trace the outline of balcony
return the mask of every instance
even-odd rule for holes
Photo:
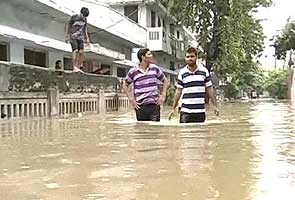
[[[68,20],[70,16],[74,14],[79,13],[81,8],[85,7],[89,8],[90,14],[88,18],[89,29],[93,27],[93,32],[101,32],[101,30],[105,30],[103,32],[109,36],[114,35],[121,43],[126,41],[136,46],[146,46],[146,29],[140,26],[136,23],[130,20],[123,15],[109,7],[98,2],[93,1],[81,0],[36,0],[34,1],[17,1],[23,3],[20,5],[27,5],[27,7],[37,9],[44,13],[45,9],[47,17],[54,18],[63,21]]]
[[[147,34],[147,46],[150,50],[155,51],[163,51],[170,55],[175,57],[178,59],[184,59],[185,43],[184,41],[179,40],[176,38],[171,34],[166,33],[163,28],[164,27],[155,27],[151,28],[146,28],[148,29]]]

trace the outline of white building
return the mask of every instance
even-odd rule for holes
[[[183,65],[185,50],[190,46],[197,47],[197,43],[195,38],[192,33],[177,22],[177,20],[167,11],[165,7],[156,0],[143,0],[145,1],[137,0],[104,0],[104,2],[108,2],[112,7],[122,14],[126,16],[141,26],[145,27],[147,30],[147,46],[154,54],[155,59],[155,63],[161,66],[166,68],[165,72],[168,74],[173,74],[175,77],[175,70],[176,70]],[[137,59],[135,55],[137,51],[135,48],[134,53],[133,61]]]
[[[86,48],[84,70],[91,73],[97,73],[121,77],[125,76],[128,69],[138,61],[136,55],[138,48],[147,47],[152,50],[155,56],[155,63],[159,65],[168,76],[170,78],[176,75],[176,70],[183,65],[184,51],[189,45],[193,46],[197,45],[193,35],[186,29],[177,23],[176,19],[168,13],[166,9],[155,0],[141,1],[128,0],[124,1],[112,0],[97,1],[95,0],[11,0],[9,1],[0,1],[0,60],[3,61],[34,65],[43,67],[54,68],[56,60],[62,60],[65,70],[71,70],[72,66],[71,61],[71,48],[70,44],[65,43],[65,28],[71,15],[76,14],[80,12],[81,7],[85,7],[89,8],[90,12],[88,19],[88,31],[90,34],[91,46]]]
[[[70,16],[80,12],[81,7],[85,6],[89,8],[90,12],[88,19],[88,28],[92,45],[86,49],[85,60],[85,71],[90,72],[103,73],[116,76],[125,76],[127,69],[131,66],[132,49],[146,46],[146,29],[113,9],[106,5],[79,0],[10,0],[10,1],[0,1],[0,60],[5,61],[24,64],[34,65],[43,67],[54,68],[56,60],[62,60],[65,69],[71,70],[71,48],[70,44],[65,43],[65,28]]]

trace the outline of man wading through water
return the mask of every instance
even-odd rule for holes
[[[134,67],[130,69],[123,84],[123,90],[127,95],[130,101],[132,106],[136,112],[136,117],[138,121],[160,121],[160,107],[164,102],[166,97],[166,93],[168,85],[167,79],[161,69],[156,65],[152,64],[152,60],[153,56],[149,49],[145,49],[138,50],[137,56],[140,62],[139,65]],[[159,89],[160,85],[159,81],[163,82],[163,85],[161,95]],[[130,90],[131,84],[133,84],[133,90],[131,93]]]
[[[89,36],[88,37],[87,26],[87,17],[89,16],[89,12],[88,8],[83,7],[80,12],[80,14],[73,15],[68,22],[67,31],[66,42],[70,42],[72,49],[73,53],[72,57],[73,67],[73,72],[79,72],[83,73],[83,72],[80,68],[82,67],[84,58],[84,41],[89,45],[90,45]]]
[[[214,113],[219,116],[219,111],[216,104],[216,100],[213,88],[212,87],[211,77],[207,68],[201,65],[197,65],[197,50],[192,47],[186,51],[185,58],[186,66],[180,70],[177,80],[175,96],[174,95],[173,109],[169,115],[169,120],[175,114],[180,96],[183,95],[180,113],[180,123],[204,122],[206,117],[205,110],[205,97],[206,91],[211,100],[214,108]]]

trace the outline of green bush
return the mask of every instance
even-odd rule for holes
[[[171,106],[173,105],[173,101],[175,92],[175,88],[173,87],[169,87],[167,90],[166,98],[165,101],[165,105]]]
[[[275,98],[282,99],[286,99],[288,96],[288,71],[286,70],[276,70],[269,72],[269,73],[264,84],[264,89],[269,92],[270,96]]]
[[[239,93],[239,88],[236,84],[230,83],[226,85],[224,89],[225,97],[230,99],[233,98],[237,98],[237,97]]]

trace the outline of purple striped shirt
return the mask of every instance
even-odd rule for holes
[[[162,71],[158,66],[154,64],[150,64],[146,71],[147,72],[144,72],[140,69],[137,66],[130,69],[126,77],[125,81],[129,84],[133,83],[133,88],[134,96],[137,102],[142,105],[143,104],[153,104],[157,103],[158,100],[160,95],[159,86],[159,80],[164,82],[165,77],[164,73]]]

